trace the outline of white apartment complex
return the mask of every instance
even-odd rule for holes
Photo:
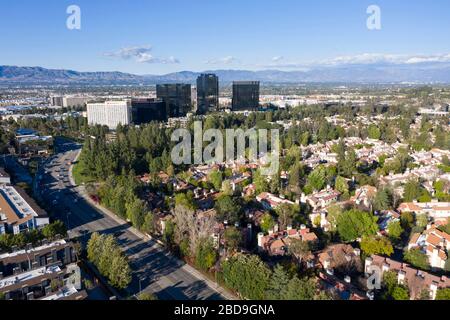
[[[125,125],[129,125],[132,121],[132,115],[131,100],[125,99],[127,100],[109,101],[94,103],[87,103],[87,113],[88,121],[89,125],[105,125],[112,129],[116,129],[119,124]]]

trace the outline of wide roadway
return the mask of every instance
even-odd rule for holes
[[[128,295],[132,296],[142,292],[150,292],[156,294],[160,300],[220,300],[225,298],[211,286],[216,286],[211,282],[207,283],[201,274],[184,263],[173,257],[164,250],[154,240],[144,240],[132,231],[130,226],[106,214],[99,208],[86,201],[78,192],[82,191],[73,186],[69,178],[70,162],[74,161],[80,150],[81,146],[66,140],[57,139],[57,154],[43,164],[39,170],[39,178],[36,187],[44,201],[48,203],[53,216],[61,220],[68,226],[69,236],[73,239],[78,239],[85,245],[93,232],[113,234],[129,258],[132,271],[132,282],[126,290]]]

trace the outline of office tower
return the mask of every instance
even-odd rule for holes
[[[85,106],[92,98],[88,97],[80,96],[66,96],[64,97],[63,98],[63,107],[66,108],[74,108],[78,107],[80,108]]]
[[[137,125],[153,122],[151,121],[167,121],[167,116],[166,103],[162,99],[140,98],[132,99],[132,122]]]
[[[87,113],[88,121],[89,125],[107,125],[110,129],[115,130],[119,124],[125,125],[129,125],[132,119],[131,100],[108,101],[96,103],[87,103]]]
[[[166,108],[168,117],[183,117],[187,115],[187,113],[191,111],[191,84],[161,84],[156,87],[157,94],[157,98],[163,99],[166,104]]]
[[[64,106],[63,105],[63,97],[61,96],[51,96],[50,98],[50,102],[51,106],[60,107]]]
[[[233,83],[233,87],[232,110],[235,111],[253,111],[258,109],[259,105],[259,99],[260,81],[237,81]]]
[[[209,111],[216,111],[219,106],[219,82],[218,77],[214,74],[201,74],[197,79],[197,114],[205,114]]]

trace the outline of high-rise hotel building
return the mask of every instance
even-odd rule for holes
[[[127,99],[123,100],[114,100],[102,102],[87,103],[87,109],[88,125],[103,125],[107,126],[112,130],[116,129],[119,124],[123,125],[127,125],[131,124],[132,120],[132,107],[131,100]]]

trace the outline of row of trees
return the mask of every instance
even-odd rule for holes
[[[281,265],[277,265],[273,271],[256,255],[245,255],[239,254],[230,258],[222,263],[222,275],[225,285],[234,290],[243,298],[253,300],[261,300],[265,299],[276,300],[309,300],[330,299],[325,293],[318,290],[318,282],[313,278],[300,278],[295,274],[291,274],[287,271]]]
[[[67,230],[65,226],[60,220],[45,226],[41,229],[36,229],[29,231],[21,233],[15,235],[8,233],[0,235],[0,250],[5,251],[10,251],[14,246],[20,248],[24,248],[26,245],[31,243],[34,246],[44,239],[52,240],[59,236],[65,237],[67,234]]]
[[[106,277],[111,285],[117,288],[122,289],[126,288],[131,281],[131,270],[127,258],[122,252],[119,246],[112,235],[101,235],[97,233],[93,233],[87,245],[87,252],[88,258],[97,268],[102,275]]]
[[[101,200],[101,203],[122,218],[131,222],[134,227],[147,233],[152,233],[154,228],[154,218],[153,213],[149,209],[145,201],[141,200],[138,195],[142,187],[137,179],[132,175],[121,175],[116,177],[110,176],[102,186],[98,189],[98,194]]]

